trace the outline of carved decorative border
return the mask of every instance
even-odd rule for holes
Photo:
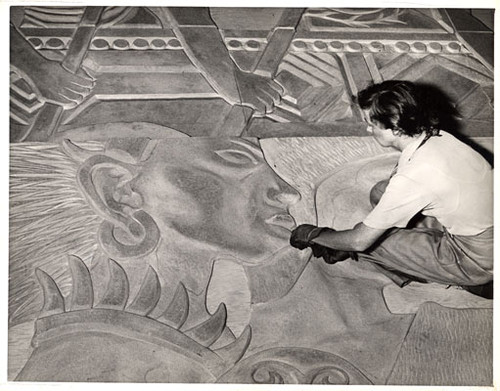
[[[469,54],[470,52],[463,44],[457,41],[446,40],[442,41],[435,40],[429,41],[417,40],[411,41],[393,40],[389,41],[385,40],[356,40],[338,39],[334,40],[330,39],[307,39],[302,38],[293,40],[290,47],[290,51],[295,52],[347,52],[376,53],[381,52],[435,54],[435,53],[456,54]],[[225,42],[230,51],[243,51],[258,50],[257,45],[265,45],[265,40],[230,38],[226,38]],[[250,43],[253,47],[249,48]]]
[[[465,46],[457,41],[420,41],[422,40],[409,41],[393,40],[393,41],[347,40],[305,39],[296,39],[292,41],[291,48],[292,51],[347,52],[362,52],[375,53],[385,51],[385,52],[408,53],[451,53],[455,54],[462,53],[469,53]]]
[[[114,36],[98,37],[93,39],[90,45],[90,50],[100,51],[107,50],[183,50],[182,46],[177,38],[152,36],[148,37],[134,37]],[[35,37],[28,37],[29,42],[38,50],[66,50],[71,42],[71,37],[64,37],[39,36]]]
[[[432,40],[428,41],[420,40],[364,40],[299,38],[292,41],[289,51],[296,52],[338,52],[367,53],[390,52],[399,53],[434,54],[438,53],[451,54],[470,54],[468,48],[460,42],[452,40]],[[143,37],[99,36],[93,39],[89,49],[94,51],[117,50],[123,51],[128,50],[183,50],[182,45],[177,38],[155,36]],[[229,51],[262,51],[268,43],[266,38],[249,38],[229,37],[224,40]],[[40,36],[36,37],[27,37],[31,44],[38,50],[66,50],[71,41],[71,37],[63,37]]]

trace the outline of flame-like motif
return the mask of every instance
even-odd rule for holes
[[[35,272],[44,293],[44,305],[36,324],[36,330],[32,343],[35,348],[35,352],[21,373],[19,380],[37,380],[37,374],[44,372],[44,365],[38,357],[50,354],[52,347],[69,340],[80,341],[81,336],[86,339],[88,335],[109,335],[109,341],[116,340],[113,335],[138,341],[143,340],[148,347],[152,343],[175,354],[179,354],[195,363],[188,369],[196,371],[208,371],[215,379],[223,374],[242,358],[250,343],[251,331],[249,325],[239,337],[226,345],[214,350],[207,348],[219,340],[226,325],[226,306],[221,302],[216,312],[206,320],[186,331],[179,330],[189,315],[189,300],[185,285],[180,284],[167,310],[155,318],[149,316],[157,305],[161,294],[159,278],[153,268],[149,268],[138,292],[129,305],[129,282],[124,269],[115,261],[109,260],[109,279],[105,293],[99,303],[94,305],[94,294],[91,275],[85,263],[79,257],[71,256],[69,263],[73,281],[73,288],[67,305],[54,279],[38,268]]]

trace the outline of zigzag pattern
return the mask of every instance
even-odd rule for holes
[[[46,273],[40,269],[36,269],[36,275],[43,291],[44,303],[37,321],[36,333],[33,339],[33,346],[37,346],[47,340],[67,331],[66,325],[81,322],[83,331],[96,326],[86,326],[87,321],[95,324],[104,321],[107,327],[113,327],[114,323],[108,319],[120,319],[116,333],[125,327],[134,332],[144,333],[144,338],[148,340],[152,337],[165,339],[190,355],[190,350],[196,351],[213,345],[221,336],[226,324],[227,315],[225,305],[221,303],[214,314],[203,322],[185,331],[180,330],[188,316],[189,308],[188,293],[181,282],[169,306],[159,317],[154,318],[148,317],[158,303],[161,293],[161,288],[157,273],[150,267],[135,298],[127,305],[129,297],[129,283],[126,273],[118,263],[109,259],[110,276],[105,294],[98,303],[94,303],[94,292],[90,273],[84,262],[78,257],[70,255],[69,264],[73,282],[69,298],[65,300],[54,280]],[[249,326],[232,342],[220,348],[213,350],[224,362],[227,369],[241,359],[249,345],[251,337],[251,330]],[[141,330],[137,329],[137,316],[142,318],[141,324],[148,329]],[[108,317],[106,311],[112,311]],[[68,332],[73,332],[74,328],[70,328]],[[62,328],[59,332],[52,330]]]

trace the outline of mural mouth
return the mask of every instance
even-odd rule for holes
[[[266,223],[272,225],[280,227],[286,229],[287,231],[291,231],[296,227],[296,223],[294,219],[290,214],[286,213],[278,213],[265,220]]]

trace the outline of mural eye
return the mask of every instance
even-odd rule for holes
[[[225,150],[214,151],[217,155],[226,161],[238,165],[247,165],[251,164],[255,165],[259,163],[253,155],[248,152],[236,149],[227,149]]]

